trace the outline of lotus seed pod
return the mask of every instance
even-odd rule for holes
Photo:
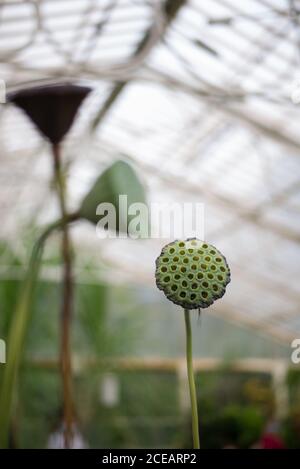
[[[230,281],[230,270],[225,258],[214,246],[195,238],[191,238],[186,240],[177,240],[165,246],[156,261],[156,270],[155,274],[157,287],[163,291],[167,298],[174,303],[179,305],[186,309],[192,309],[205,308],[209,306],[216,300],[223,296],[227,285]]]

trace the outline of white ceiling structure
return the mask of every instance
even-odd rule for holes
[[[82,107],[79,116],[64,145],[64,156],[69,176],[69,206],[75,207],[98,173],[121,154],[134,165],[147,187],[150,201],[171,202],[202,202],[205,207],[205,239],[219,248],[226,256],[232,271],[232,281],[224,298],[210,308],[212,313],[256,329],[286,343],[300,335],[300,106],[297,93],[300,88],[300,2],[284,0],[161,0],[54,0],[28,1],[8,0],[0,2],[0,79],[4,80],[8,91],[37,83],[60,82],[68,79],[88,81],[95,88]],[[3,103],[0,110],[0,190],[1,238],[13,242],[17,247],[28,219],[43,223],[54,218],[58,209],[52,187],[52,171],[49,148],[23,114],[11,105]],[[77,273],[79,279],[88,278],[86,258],[101,262],[100,276],[111,281],[141,283],[154,286],[154,262],[166,240],[99,240],[91,226],[81,224],[73,229],[73,238],[78,248]],[[15,275],[3,256],[1,278]],[[49,267],[45,267],[42,275],[55,276]]]

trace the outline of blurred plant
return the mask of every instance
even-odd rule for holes
[[[283,426],[283,434],[285,442],[289,448],[300,449],[300,407],[298,406],[292,408],[289,414],[285,420]]]
[[[275,410],[276,406],[274,394],[272,387],[270,382],[257,377],[255,378],[251,378],[246,381],[243,388],[245,398],[252,404],[258,406],[264,413],[264,414],[269,416],[273,414]]]
[[[62,233],[62,255],[64,269],[62,299],[60,360],[63,386],[64,419],[65,427],[65,446],[69,447],[72,434],[74,416],[72,390],[72,373],[70,349],[70,326],[72,313],[73,295],[72,268],[72,250],[68,228],[69,223],[84,218],[96,223],[96,208],[99,203],[116,201],[116,194],[126,194],[130,201],[134,192],[134,201],[145,202],[145,196],[143,188],[131,167],[123,162],[117,162],[107,171],[99,177],[89,193],[85,198],[81,207],[76,213],[72,214],[67,213],[66,192],[66,183],[61,163],[60,143],[70,128],[80,105],[89,92],[91,88],[69,84],[38,87],[20,91],[10,96],[10,100],[23,110],[31,119],[45,138],[51,142],[52,149],[54,172],[61,214],[61,218],[45,229],[33,248],[28,270],[10,329],[8,341],[9,346],[7,362],[0,394],[0,447],[5,447],[8,441],[9,425],[12,409],[17,378],[17,374],[21,359],[23,346],[30,316],[30,307],[32,299],[34,286],[37,278],[44,244],[49,235],[56,229],[60,229]],[[120,169],[126,170],[121,178]]]
[[[9,427],[13,404],[15,397],[18,370],[20,365],[24,343],[30,317],[31,305],[34,288],[38,273],[40,262],[45,241],[52,231],[62,225],[60,220],[47,227],[35,244],[30,258],[28,270],[23,283],[14,314],[9,327],[7,343],[8,343],[8,355],[0,391],[0,447],[6,447],[8,441]]]
[[[257,407],[232,405],[225,408],[221,415],[219,420],[221,443],[224,446],[234,446],[240,448],[248,448],[259,440],[263,429],[264,420]]]
[[[194,378],[192,358],[192,338],[190,318],[190,309],[198,309],[200,315],[200,308],[205,308],[211,305],[216,299],[220,298],[224,295],[226,286],[230,281],[230,271],[225,258],[216,248],[195,238],[190,239],[175,241],[165,246],[156,261],[156,270],[155,274],[157,287],[161,289],[170,301],[183,307],[185,316],[186,340],[186,348],[187,368],[191,403],[193,440],[194,448],[200,448],[198,415],[196,391]]]
[[[290,393],[290,401],[293,402],[293,406],[295,407],[299,407],[300,410],[300,370],[296,367],[289,370],[287,378],[287,383],[289,387]]]

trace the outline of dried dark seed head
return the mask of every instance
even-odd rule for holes
[[[224,295],[226,286],[230,281],[230,270],[225,258],[215,247],[195,238],[184,240],[179,240],[175,241],[165,246],[156,261],[156,270],[155,274],[157,287],[164,292],[168,299],[186,309],[192,309],[205,308]]]

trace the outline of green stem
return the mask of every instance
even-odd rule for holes
[[[4,448],[8,446],[10,423],[11,417],[13,410],[13,405],[16,392],[18,373],[23,356],[25,339],[28,328],[32,308],[31,307],[34,288],[38,274],[40,263],[45,242],[52,232],[62,226],[64,220],[58,220],[47,227],[37,240],[32,250],[28,269],[21,290],[10,326],[7,342],[8,346],[7,362],[4,367],[3,376],[0,392],[0,448]],[[69,223],[78,219],[78,214],[73,214],[68,217]]]
[[[200,449],[199,430],[197,403],[196,391],[194,377],[192,355],[192,336],[190,318],[190,313],[188,309],[184,309],[185,317],[186,339],[186,349],[187,367],[189,386],[191,405],[192,421],[193,443],[194,449]]]

